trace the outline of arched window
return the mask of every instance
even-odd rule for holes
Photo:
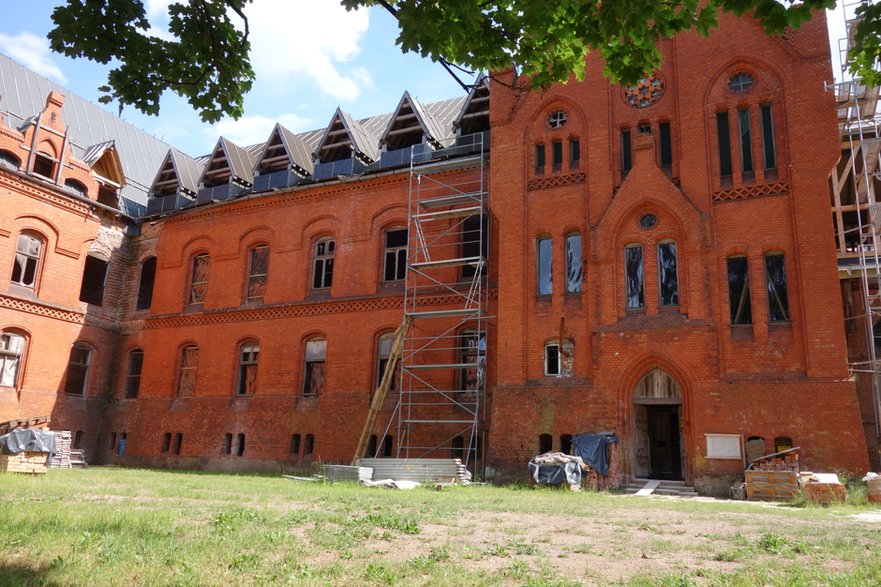
[[[314,434],[307,434],[305,438],[304,457],[311,457],[314,451]]]
[[[179,376],[178,379],[178,397],[192,397],[194,394],[197,375],[199,347],[195,345],[188,345],[181,349]]]
[[[536,239],[537,278],[537,291],[538,295],[550,295],[553,293],[552,270],[552,239],[545,237]]]
[[[566,261],[567,293],[581,293],[583,285],[582,258],[582,238],[580,233],[573,233],[566,236],[565,243],[566,248],[565,255]]]
[[[0,166],[10,168],[16,170],[20,169],[21,164],[21,160],[11,152],[7,150],[0,150]]]
[[[188,295],[188,304],[193,305],[203,304],[205,299],[207,288],[210,262],[210,258],[208,254],[197,254],[192,259],[192,265],[190,277],[190,285]]]
[[[11,331],[3,331],[0,335],[0,387],[17,387],[21,380],[20,375],[23,362],[26,345],[26,338],[21,334]]]
[[[317,241],[315,245],[313,263],[313,276],[312,285],[313,289],[321,289],[330,288],[332,285],[335,245],[335,240],[327,238]]]
[[[84,184],[77,180],[72,178],[65,180],[64,185],[66,188],[80,196],[84,197],[88,197],[88,188]]]
[[[19,235],[17,243],[14,263],[11,278],[11,283],[34,290],[38,280],[41,263],[44,241],[35,234],[24,232]]]
[[[142,262],[141,268],[138,292],[136,305],[136,309],[141,310],[151,308],[157,261],[157,257],[149,257]]]
[[[259,348],[259,344],[254,341],[242,343],[239,350],[239,364],[237,390],[237,395],[252,395],[256,390],[257,370],[258,366]]]
[[[306,342],[305,353],[305,362],[303,392],[303,397],[317,397],[324,391],[325,381],[325,364],[327,345],[327,341],[323,339],[314,339]]]
[[[132,349],[128,355],[128,361],[125,384],[125,399],[133,399],[138,397],[144,356],[144,351],[141,349]]]
[[[292,435],[290,447],[290,455],[295,458],[299,456],[300,451],[301,439],[301,435],[298,433]]]
[[[551,451],[553,447],[553,438],[551,434],[540,434],[539,437],[539,454],[543,454]]]
[[[237,436],[237,456],[243,456],[245,449],[245,444],[246,438],[244,433],[239,433]]]
[[[642,245],[635,244],[625,246],[625,272],[626,294],[626,309],[637,309],[645,307],[644,294],[643,251]]]
[[[103,304],[103,298],[106,282],[108,265],[108,261],[93,254],[89,254],[85,260],[81,288],[79,297],[80,301],[99,306]]]
[[[389,282],[403,280],[406,275],[408,229],[399,227],[385,231],[384,249],[383,281]]]
[[[93,349],[87,344],[78,342],[74,344],[71,349],[65,383],[65,393],[79,395],[84,395],[87,389],[89,372],[92,360]]]
[[[246,303],[262,303],[265,295],[268,276],[269,247],[265,245],[260,245],[250,249],[249,254],[248,276],[246,290]]]
[[[570,454],[572,449],[572,435],[568,434],[564,434],[560,436],[560,452],[566,454]]]
[[[677,256],[676,243],[673,241],[662,241],[657,244],[659,290],[661,306],[675,306],[679,305],[678,276]]]

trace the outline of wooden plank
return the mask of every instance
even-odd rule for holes
[[[661,484],[661,480],[650,480],[634,495],[639,496],[647,496],[653,493],[656,488]]]

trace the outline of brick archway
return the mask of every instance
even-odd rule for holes
[[[637,382],[632,390],[632,435],[630,444],[632,448],[632,462],[631,473],[638,478],[669,479],[681,480],[685,478],[685,433],[683,421],[683,394],[679,382],[667,371],[659,367],[654,367],[645,373]]]

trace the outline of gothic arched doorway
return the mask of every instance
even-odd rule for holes
[[[639,380],[633,392],[633,408],[635,427],[636,477],[658,479],[683,479],[682,430],[680,423],[682,396],[680,386],[670,374],[660,368],[654,368]]]

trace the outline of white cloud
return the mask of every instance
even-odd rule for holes
[[[367,71],[361,67],[347,68],[346,64],[353,60],[361,51],[360,43],[369,26],[368,11],[346,11],[337,0],[257,0],[247,9],[252,47],[251,60],[258,79],[265,83],[270,80],[296,82],[299,76],[305,85],[317,85],[321,92],[343,101],[352,101],[358,98],[362,91],[372,87],[372,81]]]
[[[214,140],[219,136],[223,136],[239,146],[245,146],[265,142],[276,122],[281,124],[291,130],[296,132],[307,130],[312,123],[311,119],[294,114],[290,113],[273,118],[260,115],[244,116],[238,120],[227,118],[212,126],[204,129],[205,135]]]
[[[13,36],[0,33],[0,51],[26,67],[42,75],[53,79],[61,83],[66,83],[67,79],[57,65],[52,61],[48,41],[29,32],[23,32]]]

